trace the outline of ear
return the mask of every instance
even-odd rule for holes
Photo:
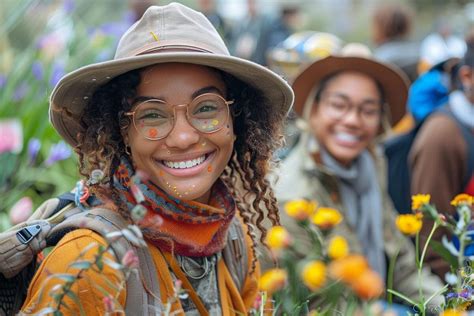
[[[473,70],[472,68],[466,65],[465,65],[461,67],[458,72],[459,79],[463,87],[470,86],[471,86],[474,84],[473,79],[473,73],[472,75]]]

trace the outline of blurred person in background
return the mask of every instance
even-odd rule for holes
[[[217,30],[222,37],[227,44],[230,36],[230,29],[224,18],[220,15],[216,8],[215,0],[198,0],[198,10],[204,14],[209,20]]]
[[[434,32],[425,37],[421,42],[420,47],[420,60],[418,68],[419,74],[423,73],[440,63],[451,58],[461,58],[464,56],[466,49],[466,44],[462,37],[457,36],[453,31],[451,23],[448,19],[443,17],[438,19],[435,24]]]
[[[232,31],[229,48],[231,53],[236,56],[253,61],[262,65],[266,65],[265,48],[265,41],[264,39],[270,23],[270,18],[258,11],[257,4],[257,0],[246,0],[247,8],[247,13],[241,21],[238,21],[236,26]]]
[[[466,37],[467,50],[461,62],[456,79],[456,89],[450,93],[446,104],[439,110],[430,115],[423,124],[415,139],[409,158],[411,173],[411,193],[416,194],[431,194],[431,202],[436,206],[439,211],[454,215],[455,211],[450,202],[454,196],[460,193],[467,193],[474,196],[474,80],[474,33],[473,31]],[[442,278],[449,269],[449,264],[435,252],[430,250],[427,254],[426,261]],[[424,243],[432,227],[432,221],[427,219],[423,225],[420,240]],[[449,235],[447,230],[441,228],[436,230],[434,240],[440,241],[443,235]]]
[[[298,6],[289,4],[283,5],[280,9],[279,15],[275,17],[258,12],[258,0],[247,0],[247,5],[248,13],[242,21],[239,21],[237,27],[233,30],[230,43],[230,49],[235,55],[258,63],[266,66],[268,62],[267,55],[270,50],[291,35],[297,27],[300,21],[300,12]]]
[[[395,67],[372,59],[368,48],[360,44],[348,44],[338,53],[316,61],[303,70],[292,83],[295,94],[295,111],[301,118],[306,127],[296,146],[282,162],[275,188],[276,197],[281,205],[292,200],[305,199],[317,202],[319,206],[338,209],[345,219],[330,234],[343,236],[347,241],[351,252],[363,254],[373,269],[386,281],[388,260],[400,248],[394,271],[394,289],[409,297],[418,297],[420,284],[427,298],[442,287],[441,281],[426,268],[422,270],[422,285],[417,282],[417,269],[413,244],[398,231],[395,225],[396,212],[386,190],[387,184],[384,156],[376,142],[377,136],[386,128],[398,122],[404,114],[408,88],[408,80],[401,70]],[[303,257],[311,248],[312,242],[304,229],[283,210],[280,214],[282,225],[287,228],[292,238],[298,245]],[[399,306],[399,315],[406,315],[407,308]],[[432,304],[436,306],[442,298],[438,297]]]
[[[372,17],[372,26],[371,30],[372,40],[375,45],[373,53],[375,57],[385,62],[392,63],[398,66],[404,71],[411,81],[415,80],[417,76],[417,67],[419,59],[419,44],[409,39],[413,28],[414,12],[410,7],[397,3],[391,3],[389,4],[383,4],[375,8]]]

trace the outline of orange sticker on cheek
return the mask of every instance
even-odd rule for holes
[[[151,128],[150,130],[149,128],[148,135],[149,137],[154,138],[158,136],[158,132],[156,128]]]
[[[212,167],[210,164],[207,169],[207,170],[209,173],[212,172]]]

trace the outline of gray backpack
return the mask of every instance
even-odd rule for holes
[[[72,194],[65,194],[58,198],[48,200],[42,204],[26,222],[19,224],[0,234],[0,316],[11,315],[18,313],[26,297],[29,284],[37,268],[36,257],[44,248],[56,245],[64,235],[73,230],[80,228],[86,228],[94,231],[103,236],[111,232],[125,230],[128,225],[120,215],[113,211],[101,208],[94,208],[84,211],[74,205]],[[153,315],[160,314],[163,309],[163,305],[160,299],[160,288],[153,260],[147,248],[134,246],[125,238],[121,238],[112,244],[112,248],[118,260],[122,259],[127,250],[133,248],[139,259],[139,274],[131,274],[127,282],[127,294],[125,310],[126,315]],[[229,228],[227,244],[222,252],[223,258],[237,288],[242,290],[248,270],[248,256],[244,233],[239,219],[235,217]]]

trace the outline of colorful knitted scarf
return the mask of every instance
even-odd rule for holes
[[[228,227],[235,214],[236,205],[225,184],[219,179],[212,188],[210,200],[208,205],[193,201],[180,200],[168,194],[149,180],[145,180],[135,184],[144,195],[145,201],[141,203],[147,210],[144,218],[137,223],[142,230],[146,239],[163,251],[172,252],[185,256],[192,256],[196,257],[209,256],[222,250],[225,246]],[[131,190],[134,170],[127,158],[122,160],[114,176],[114,186],[121,192],[122,198],[131,211],[137,203]]]

